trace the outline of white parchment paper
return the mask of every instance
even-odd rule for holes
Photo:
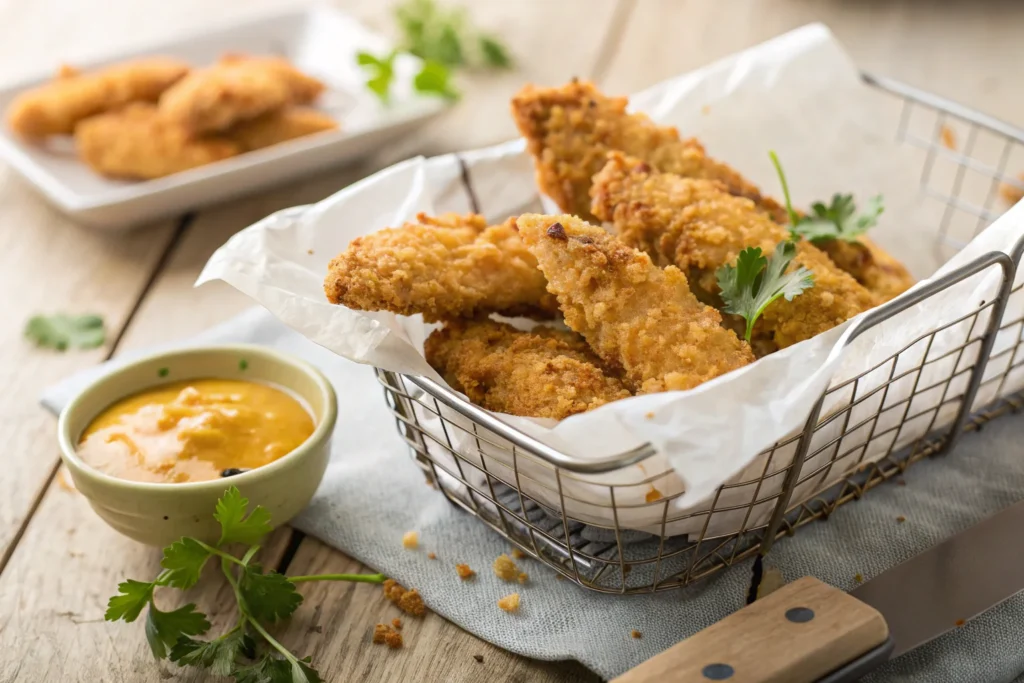
[[[816,433],[802,483],[795,496],[837,479],[855,462],[875,459],[951,421],[977,356],[990,311],[963,319],[996,296],[1004,273],[993,266],[872,327],[844,349],[844,337],[865,316],[689,391],[633,397],[557,422],[502,415],[503,421],[583,462],[651,443],[659,453],[639,464],[599,475],[561,474],[561,495],[551,466],[519,456],[519,486],[533,498],[588,523],[650,531],[669,533],[726,533],[764,521],[797,447],[792,439],[827,386],[844,387],[830,394],[821,415],[830,422]],[[873,235],[922,278],[940,276],[994,249],[1008,252],[1024,232],[1024,209],[1019,205],[941,266],[935,251],[936,227],[921,210],[918,192],[920,165],[881,122],[883,105],[826,27],[813,24],[696,71],[665,82],[633,97],[630,106],[703,141],[710,154],[738,168],[771,195],[777,186],[766,150],[779,152],[799,205],[841,190],[861,198],[884,192],[887,209]],[[259,302],[304,336],[346,358],[397,372],[444,381],[425,363],[421,344],[432,329],[419,318],[355,311],[327,303],[321,288],[328,261],[357,237],[410,219],[418,212],[479,211],[494,221],[543,206],[522,141],[455,155],[412,159],[375,174],[314,205],[277,213],[235,235],[213,255],[197,283],[223,279]],[[448,438],[465,457],[511,485],[517,481],[508,450],[483,443],[467,419],[447,408],[443,416],[464,429],[443,430],[436,416],[416,408],[421,424],[442,442]],[[985,384],[976,404],[1024,387],[1024,372]],[[995,351],[1013,347],[1020,337],[1019,325],[1000,334]],[[436,460],[458,471],[446,449],[428,443]],[[1020,318],[1024,301],[1016,300],[1003,319]],[[713,495],[715,514],[686,516],[687,511],[707,509]],[[1007,372],[1012,352],[1000,368],[993,363],[986,376]],[[610,485],[614,485],[617,519],[613,519]],[[714,494],[722,484],[751,481]],[[501,437],[488,433],[486,438],[502,446]],[[868,372],[856,385],[843,382]],[[897,363],[884,361],[903,349]],[[783,441],[770,458],[765,451]],[[483,473],[464,473],[483,482]],[[773,473],[759,486],[752,481]],[[949,325],[932,339],[931,331]],[[655,489],[659,502],[648,502]]]

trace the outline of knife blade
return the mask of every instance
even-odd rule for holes
[[[810,577],[803,577],[762,598],[623,674],[611,683],[666,683],[670,681],[728,681],[732,683],[834,683],[853,681],[892,656],[898,656],[968,622],[972,618],[1024,590],[1024,546],[1020,542],[1024,529],[1024,500],[871,579],[848,594]]]

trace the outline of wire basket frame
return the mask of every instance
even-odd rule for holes
[[[1001,276],[998,295],[967,314],[936,322],[936,326],[862,374],[829,387],[814,405],[803,430],[765,450],[741,476],[719,488],[706,505],[682,511],[672,510],[673,496],[662,496],[657,486],[674,472],[648,472],[641,466],[657,452],[650,446],[583,462],[534,439],[432,380],[376,369],[399,432],[432,486],[525,552],[584,587],[607,593],[641,593],[679,588],[760,552],[767,553],[776,539],[860,496],[922,459],[949,450],[961,434],[1024,404],[1024,394],[1001,397],[1010,378],[1024,377],[1024,318],[1003,320],[1010,297],[1024,298],[1022,287],[1012,288],[1024,247],[1023,239],[1010,254],[990,253],[869,313],[848,330],[832,353],[838,353],[870,328],[974,276],[995,271]],[[890,80],[864,74],[864,81],[892,97],[900,107],[897,139],[922,151],[922,193],[937,207],[936,249],[957,250],[997,217],[994,206],[1003,185],[1016,183],[1006,170],[1018,154],[1024,167],[1024,132],[960,105]],[[600,474],[639,464],[645,476],[632,483],[602,484]],[[963,147],[949,143],[953,127],[966,134]],[[919,134],[921,114],[933,117]],[[996,349],[996,338],[1013,340]],[[637,532],[640,513],[646,521]]]

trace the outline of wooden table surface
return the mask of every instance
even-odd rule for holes
[[[8,168],[0,165],[0,394],[0,639],[0,682],[197,681],[204,677],[153,661],[139,625],[107,624],[101,619],[107,598],[123,578],[156,576],[160,553],[116,535],[67,484],[59,472],[54,418],[36,405],[43,388],[73,372],[129,350],[191,335],[245,308],[251,302],[226,286],[191,287],[207,257],[232,234],[276,209],[319,200],[363,176],[411,154],[433,154],[494,143],[515,136],[507,110],[508,97],[526,81],[557,85],[572,76],[592,78],[611,93],[628,93],[813,20],[828,23],[862,67],[946,95],[1021,126],[1024,122],[1024,95],[1014,75],[1024,56],[1024,2],[969,0],[939,3],[910,0],[482,0],[470,3],[475,22],[502,35],[515,53],[518,68],[505,74],[464,76],[465,99],[445,116],[356,166],[123,234],[106,235],[77,226],[51,208]],[[591,681],[597,678],[576,663],[543,663],[511,655],[481,641],[434,615],[408,622],[405,649],[393,652],[369,646],[371,627],[385,612],[378,588],[365,585],[306,585],[305,602],[281,640],[313,658],[327,681]],[[60,63],[144,44],[174,33],[292,5],[291,0],[111,0],[89,3],[66,0],[0,0],[0,79],[7,80]],[[93,351],[58,354],[34,349],[20,338],[25,319],[46,310],[102,313],[110,330],[106,346]],[[264,564],[295,575],[364,569],[343,554],[289,529],[281,529],[268,542]],[[388,4],[380,0],[336,0],[338,4],[381,32],[394,32]],[[193,596],[218,627],[232,616],[221,611],[235,603],[212,576]]]

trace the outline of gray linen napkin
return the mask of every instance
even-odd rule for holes
[[[527,585],[513,587],[496,579],[489,567],[498,554],[509,551],[506,542],[428,487],[396,431],[372,369],[341,359],[286,328],[264,309],[253,309],[197,337],[168,347],[225,342],[258,343],[293,353],[320,367],[333,382],[339,397],[339,417],[331,464],[313,502],[293,524],[406,585],[418,587],[429,608],[478,636],[512,652],[545,660],[575,659],[605,678],[612,678],[743,606],[750,575],[749,561],[687,589],[650,596],[610,596],[593,593],[561,580],[532,560],[522,561],[531,578]],[[824,523],[815,523],[775,545],[768,564],[781,570],[787,581],[809,574],[843,589],[852,589],[855,574],[871,577],[1024,497],[1024,461],[1019,444],[1024,440],[1024,420],[1012,415],[995,421],[979,433],[967,435],[952,454],[916,465],[906,473],[906,486],[883,485],[861,501],[843,506]],[[871,681],[937,681],[992,683],[1014,680],[1024,669],[1024,594],[1020,594],[956,630],[891,662],[870,677]],[[44,406],[57,413],[86,383],[139,354],[123,354],[114,361],[78,374],[47,391],[42,399]],[[496,608],[496,601],[515,589],[523,596],[519,614],[509,615]],[[475,582],[461,582],[452,567],[457,562],[467,563],[480,574]],[[400,539],[407,530],[419,531],[421,550],[404,550]],[[426,552],[436,551],[439,561],[427,561]],[[633,628],[643,633],[641,640],[630,637]]]

